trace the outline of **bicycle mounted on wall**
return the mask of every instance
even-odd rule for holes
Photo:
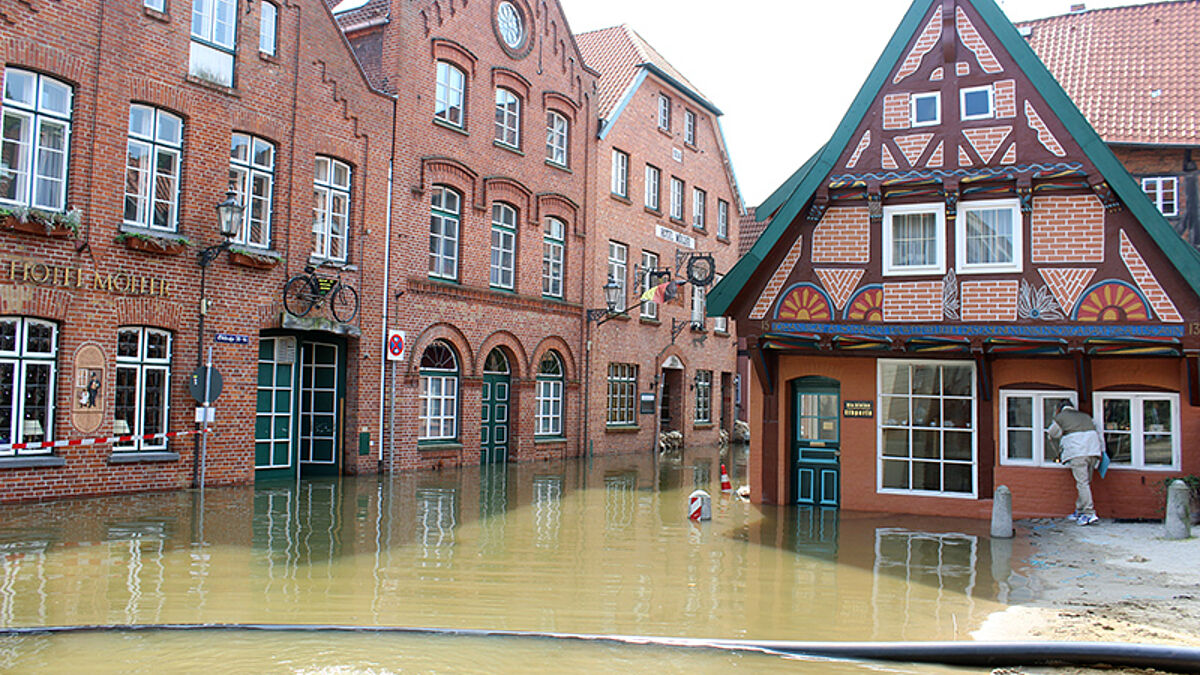
[[[296,317],[304,317],[314,309],[328,302],[331,313],[337,321],[343,324],[353,322],[360,308],[358,294],[354,288],[344,283],[341,279],[343,268],[337,267],[337,277],[319,276],[314,265],[306,265],[303,273],[292,277],[285,283],[283,300],[286,311]]]

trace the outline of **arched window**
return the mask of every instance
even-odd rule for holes
[[[431,277],[453,280],[457,278],[457,269],[461,214],[461,198],[458,193],[444,186],[434,186],[432,193],[430,232],[430,246],[429,273]]]
[[[520,143],[520,99],[511,91],[501,88],[497,88],[495,101],[496,105],[495,118],[495,140],[500,143],[509,147],[518,148]]]
[[[491,242],[490,286],[510,291],[514,289],[515,251],[515,243],[517,220],[517,212],[511,205],[496,202],[493,207]]]
[[[420,363],[419,424],[419,441],[444,441],[457,439],[458,384],[459,370],[457,357],[452,347],[439,339],[425,350]]]
[[[552,217],[545,219],[543,246],[543,296],[559,299],[563,298],[563,282],[565,243],[565,227],[562,221]]]
[[[465,125],[464,116],[465,85],[466,79],[464,73],[452,64],[440,60],[437,65],[437,77],[435,99],[435,117],[460,128]]]
[[[568,163],[569,121],[562,115],[554,111],[547,111],[547,155],[546,159],[554,164],[565,167]]]
[[[0,96],[0,120],[4,134],[0,140],[0,202],[60,212],[66,211],[66,191],[73,98],[73,89],[66,83],[29,71],[8,67],[3,73],[3,89]]]
[[[536,436],[561,436],[563,415],[563,367],[561,357],[555,351],[548,351],[543,357],[539,365],[537,380],[537,393]]]

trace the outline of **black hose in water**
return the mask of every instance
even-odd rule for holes
[[[557,640],[644,646],[707,649],[727,651],[747,651],[788,656],[865,661],[882,661],[980,667],[1051,666],[1109,666],[1147,668],[1179,673],[1200,673],[1200,648],[1179,646],[1084,642],[806,642],[700,639],[644,636],[596,635],[560,633],[375,626],[260,624],[115,624],[0,628],[0,636],[29,636],[100,632],[247,631],[284,633],[293,632],[336,632],[366,634],[393,634]]]

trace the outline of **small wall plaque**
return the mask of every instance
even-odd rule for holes
[[[95,432],[103,424],[106,398],[104,389],[107,382],[105,357],[101,348],[94,344],[86,344],[79,347],[74,357],[71,417],[72,423],[76,430],[87,433]]]
[[[848,418],[873,418],[874,414],[873,401],[855,401],[847,400],[843,402],[843,417]]]

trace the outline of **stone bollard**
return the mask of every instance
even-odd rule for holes
[[[1188,511],[1190,491],[1186,483],[1180,480],[1175,480],[1169,485],[1168,492],[1165,522],[1166,538],[1170,540],[1186,539],[1190,537],[1190,516]]]
[[[991,536],[995,538],[1012,538],[1014,534],[1012,518],[1012,494],[1008,487],[1003,485],[996,488],[994,495],[991,528]]]

